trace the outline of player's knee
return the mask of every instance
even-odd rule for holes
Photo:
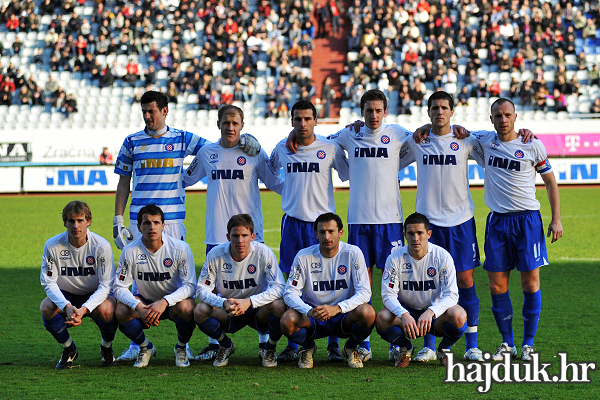
[[[196,305],[193,299],[188,298],[180,302],[176,305],[177,312],[179,317],[187,321],[191,321],[194,317],[194,312]]]
[[[123,303],[119,303],[116,307],[114,314],[114,315],[116,319],[119,324],[123,324],[127,322],[132,319],[133,310]]]
[[[280,325],[282,332],[286,335],[290,335],[294,333],[298,330],[297,325],[299,325],[299,313],[292,309],[288,309],[282,316],[280,321]]]
[[[467,319],[467,314],[465,310],[460,306],[457,305],[450,308],[447,312],[449,322],[455,327],[460,328],[466,323]]]
[[[378,331],[385,331],[390,328],[393,324],[394,319],[394,315],[386,308],[384,308],[377,313],[376,318],[376,327]]]
[[[204,322],[208,319],[210,315],[211,307],[205,303],[200,303],[198,304],[197,304],[193,311],[193,317],[196,323],[202,323]]]
[[[41,302],[40,307],[40,311],[42,318],[49,320],[50,319],[55,316],[59,308],[48,298],[46,298]]]
[[[363,304],[356,308],[359,316],[359,322],[361,322],[361,325],[368,327],[372,326],[375,321],[376,317],[376,313],[373,307],[369,304]]]
[[[287,308],[283,300],[284,299],[277,299],[271,303],[272,307],[272,314],[276,316],[277,318],[281,318],[287,309]]]

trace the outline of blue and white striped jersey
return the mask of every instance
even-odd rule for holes
[[[165,223],[182,223],[186,216],[185,202],[185,192],[182,179],[184,158],[189,155],[196,155],[199,150],[208,141],[189,132],[173,128],[167,127],[167,133],[157,138],[148,135],[145,129],[130,135],[126,138],[119,152],[114,170],[116,174],[133,177],[130,211],[130,220],[136,221],[138,212],[145,204],[154,203],[162,209],[165,215]]]

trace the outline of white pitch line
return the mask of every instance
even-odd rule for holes
[[[263,233],[274,232],[278,232],[281,230],[279,229],[265,229],[264,228]]]
[[[600,261],[600,259],[598,258],[577,258],[565,257],[562,257],[558,258],[554,258],[554,260],[558,260],[573,261]]]

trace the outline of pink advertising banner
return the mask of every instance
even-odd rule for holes
[[[588,156],[600,156],[600,134],[596,133],[580,133],[578,134],[542,134],[538,135],[539,139],[543,142],[549,156],[557,157]]]

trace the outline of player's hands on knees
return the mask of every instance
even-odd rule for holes
[[[65,312],[66,316],[65,320],[65,324],[69,326],[77,326],[81,324],[81,317],[77,318],[77,309],[75,306],[68,304],[65,308]]]
[[[562,225],[560,221],[554,221],[554,220],[549,224],[547,236],[548,237],[552,236],[551,244],[555,242],[562,237],[563,233],[563,229]]]
[[[341,311],[340,307],[336,305],[332,306],[333,305],[321,305],[313,308],[313,317],[319,321],[323,321],[327,320],[340,313]]]
[[[363,121],[361,120],[357,120],[353,123],[349,124],[344,127],[352,130],[356,133],[358,133],[360,131],[361,127],[365,125]]]
[[[533,139],[538,139],[537,136],[534,135],[533,132],[528,129],[519,129],[518,133],[520,137],[521,135],[522,137],[522,143],[527,143],[533,141]]]
[[[417,325],[419,329],[419,336],[423,336],[428,332],[429,332],[432,326],[432,322],[434,315],[433,311],[429,309],[427,309],[419,318]]]
[[[400,318],[400,326],[404,333],[407,338],[411,339],[415,339],[420,336],[419,333],[419,328],[416,323],[414,319],[410,314],[411,313],[405,312]]]
[[[165,299],[161,299],[148,305],[144,305],[140,314],[145,323],[149,326],[158,326],[162,313],[164,312],[168,305],[167,301]]]
[[[243,315],[245,312],[252,304],[250,299],[235,299],[231,298],[226,300],[228,304],[228,308],[226,310],[230,315],[235,316]]]

